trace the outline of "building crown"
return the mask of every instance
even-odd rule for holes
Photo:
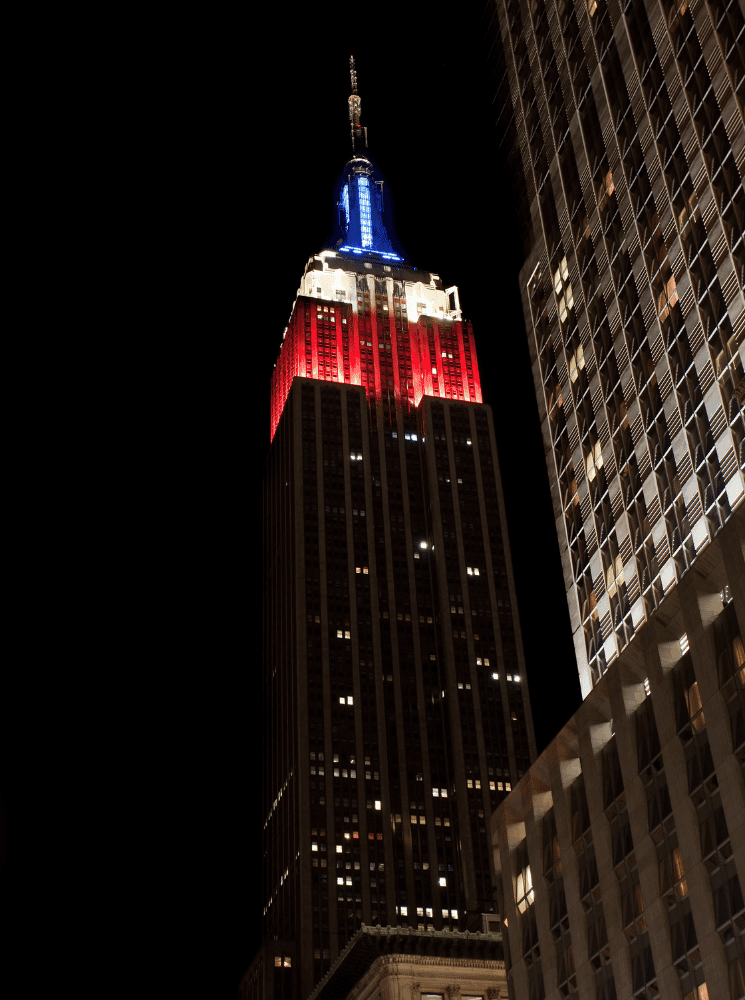
[[[376,177],[373,165],[367,154],[367,129],[360,125],[361,100],[357,92],[357,77],[354,56],[350,56],[350,71],[352,91],[348,101],[353,158],[344,167],[340,199],[337,205],[342,236],[336,243],[336,250],[358,256],[369,254],[388,260],[401,261],[402,257],[395,252],[387,233],[383,220],[383,180]]]

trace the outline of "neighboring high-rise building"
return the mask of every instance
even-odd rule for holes
[[[367,151],[352,62],[353,94],[349,100],[353,150],[338,193],[342,239],[307,261],[272,380],[271,446],[264,476],[264,701],[266,728],[264,771],[264,948],[241,986],[246,996],[307,997],[362,924],[400,925],[422,930],[481,930],[493,903],[488,818],[536,756],[491,408],[482,402],[473,330],[462,317],[457,287],[445,287],[437,274],[415,269],[387,237],[383,186]]]
[[[743,95],[745,22],[738,0],[524,0],[488,0],[482,26],[509,112],[501,120],[515,174],[526,254],[520,282],[584,703],[491,819],[511,999],[652,997],[735,1000],[745,996],[745,784],[745,513],[744,334],[745,220]]]
[[[485,12],[492,51],[503,51],[504,95],[511,95],[515,174],[526,215],[526,262],[520,275],[524,309],[551,481],[581,685],[585,696],[743,497],[745,452],[743,401],[745,226],[743,91],[745,26],[739,0],[718,3],[597,0],[489,0]]]

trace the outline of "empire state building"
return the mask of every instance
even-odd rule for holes
[[[388,236],[384,186],[367,149],[353,58],[349,104],[352,152],[338,190],[340,239],[307,260],[272,378],[271,445],[264,476],[264,572],[263,953],[274,996],[308,996],[363,922],[434,930],[486,930],[493,905],[488,818],[529,767],[536,754],[491,407],[483,403],[473,329],[461,314],[458,288],[413,265]]]

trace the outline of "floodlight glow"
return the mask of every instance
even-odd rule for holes
[[[379,251],[371,248],[361,248],[350,245],[345,245],[338,248],[340,252],[366,253],[374,254],[383,258],[400,261],[404,259],[395,253]]]

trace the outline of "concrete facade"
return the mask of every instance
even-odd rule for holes
[[[510,998],[610,997],[717,998],[736,1000],[745,994],[745,906],[741,887],[745,878],[745,648],[745,511],[741,507],[646,623],[506,801],[494,813],[491,824]]]

